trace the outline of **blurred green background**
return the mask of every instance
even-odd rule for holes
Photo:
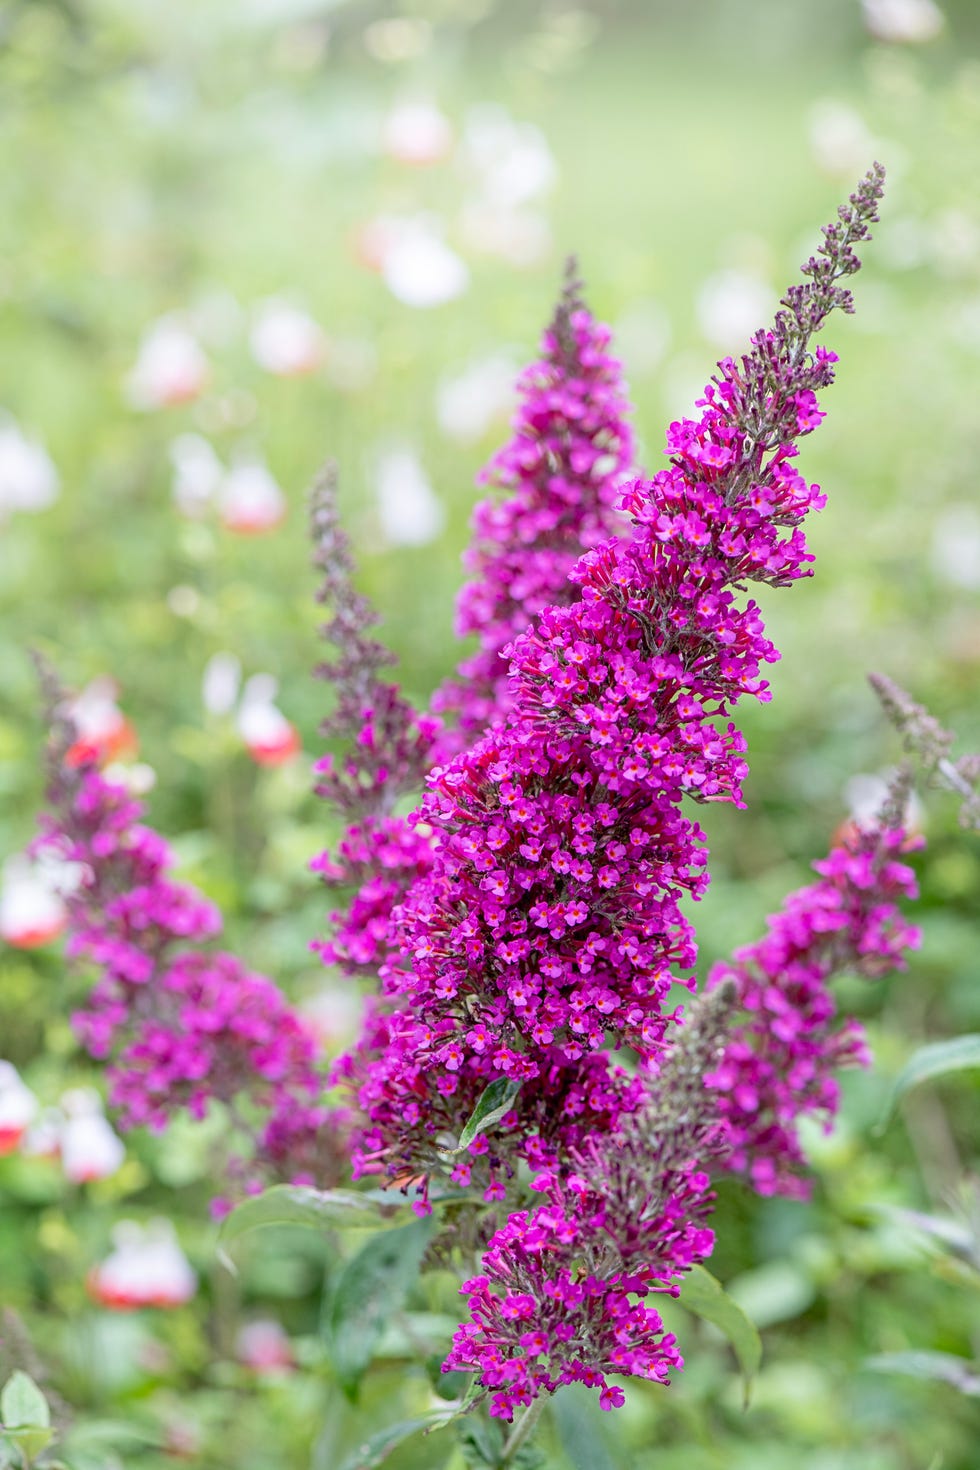
[[[898,754],[863,680],[868,668],[889,672],[976,747],[980,656],[980,415],[980,8],[960,3],[754,0],[494,1],[10,0],[0,8],[0,521],[0,860],[26,845],[41,798],[37,693],[26,649],[41,646],[74,688],[109,674],[155,778],[151,820],[175,842],[185,873],[224,905],[232,943],[297,997],[315,998],[325,981],[308,949],[324,908],[305,866],[334,830],[310,795],[306,758],[266,771],[249,760],[232,709],[205,708],[201,680],[218,652],[279,680],[278,703],[313,757],[326,694],[308,676],[317,655],[304,488],[327,455],[339,459],[347,524],[409,692],[422,702],[459,657],[451,617],[477,470],[505,435],[513,372],[532,356],[569,251],[577,252],[593,310],[613,325],[635,403],[643,464],[658,467],[666,421],[690,409],[715,360],[765,320],[828,220],[875,156],[890,170],[883,218],[855,286],[857,315],[834,321],[826,339],[842,357],[826,420],[800,461],[831,497],[811,530],[816,579],[763,600],[783,662],[772,671],[773,704],[743,711],[753,765],[746,812],[709,811],[714,881],[697,917],[705,964],[751,938],[845,816],[849,778],[888,767]],[[922,950],[909,973],[874,989],[845,984],[843,1002],[867,1020],[879,1061],[873,1073],[847,1078],[845,1118],[831,1141],[814,1140],[817,1185],[811,1205],[756,1201],[724,1188],[715,1268],[766,1329],[766,1366],[747,1415],[722,1344],[685,1321],[688,1368],[669,1393],[632,1389],[626,1410],[600,1423],[571,1397],[550,1429],[554,1465],[700,1470],[971,1470],[980,1460],[980,1415],[953,1387],[867,1372],[868,1355],[917,1348],[980,1354],[980,1308],[954,1271],[873,1212],[880,1202],[938,1208],[976,1158],[975,1086],[969,1076],[921,1094],[882,1138],[870,1134],[890,1080],[919,1041],[980,1028],[976,917],[980,855],[939,796],[927,805]],[[237,1284],[218,1272],[206,1219],[208,1139],[131,1140],[125,1169],[100,1185],[68,1190],[39,1163],[0,1159],[0,1300],[23,1316],[52,1385],[79,1416],[145,1428],[148,1442],[82,1444],[77,1464],[307,1465],[335,1468],[362,1428],[427,1403],[427,1382],[400,1366],[397,1340],[356,1417],[329,1382],[317,1341],[317,1290],[329,1249],[271,1233],[251,1248]],[[73,986],[56,948],[0,951],[0,1048],[46,1101],[88,1074],[67,1029]],[[113,1219],[169,1212],[206,1283],[196,1303],[166,1318],[115,1318],[85,1303],[84,1274],[105,1252]],[[232,1359],[242,1315],[282,1315],[309,1370],[258,1381]],[[263,466],[286,495],[285,519],[262,535],[235,534],[227,470]],[[186,402],[146,356],[146,337],[163,318],[171,335],[164,368],[185,372]],[[392,1467],[453,1465],[448,1435],[406,1446]],[[449,1277],[424,1302],[437,1351],[455,1318]]]

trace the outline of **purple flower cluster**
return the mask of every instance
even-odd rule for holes
[[[600,1407],[611,1410],[624,1402],[623,1390],[609,1385],[605,1375],[613,1373],[667,1382],[670,1371],[684,1366],[676,1342],[646,1298],[655,1293],[677,1295],[684,1273],[710,1255],[715,1238],[704,1222],[714,1204],[707,1169],[722,1140],[713,1097],[703,1086],[703,1072],[718,1060],[733,992],[729,985],[700,1000],[635,1109],[621,1116],[612,1133],[595,1133],[569,1153],[563,1173],[545,1171],[532,1186],[546,1193],[547,1204],[514,1213],[489,1241],[480,1275],[463,1285],[472,1319],[458,1329],[445,1367],[476,1370],[491,1393],[490,1413],[509,1419],[515,1408],[566,1383],[581,1382],[600,1390]]]
[[[52,752],[51,804],[38,845],[77,867],[79,881],[67,897],[69,956],[94,964],[100,975],[73,1023],[82,1044],[99,1060],[109,1059],[110,1101],[121,1110],[123,1126],[145,1125],[161,1130],[179,1109],[200,1119],[213,1099],[229,1105],[251,1135],[254,1170],[277,1177],[330,1180],[338,1169],[337,1143],[322,1101],[324,1082],[313,1039],[272,981],[251,972],[233,955],[200,948],[222,929],[218,910],[195,890],[168,877],[173,860],[165,841],[141,822],[142,810],[122,786],[106,780],[91,760],[70,767],[62,761],[67,736]]]
[[[669,426],[666,467],[648,480],[623,481],[634,455],[618,364],[570,280],[536,363],[524,374],[513,438],[484,475],[506,496],[479,505],[457,626],[480,645],[433,701],[451,723],[418,711],[382,673],[392,656],[368,633],[377,616],[353,587],[354,564],[337,520],[335,475],[328,471],[313,491],[311,524],[333,659],[319,668],[337,697],[322,733],[344,749],[318,763],[318,791],[341,815],[343,834],[312,866],[343,899],[319,953],[349,975],[378,978],[359,1043],[332,1071],[357,1103],[353,1169],[426,1194],[430,1175],[445,1174],[479,1207],[456,1212],[451,1226],[485,1249],[446,1367],[476,1372],[499,1417],[570,1381],[598,1387],[603,1409],[624,1402],[612,1373],[665,1381],[683,1361],[650,1297],[681,1292],[684,1275],[711,1253],[712,1169],[745,1171],[760,1192],[799,1193],[796,1118],[837,1106],[833,1069],[864,1057],[859,1029],[838,1021],[826,982],[844,967],[873,978],[898,964],[918,937],[896,906],[916,888],[898,854],[909,846],[896,812],[847,833],[818,871],[819,881],[791,897],[763,940],[716,969],[686,1020],[668,999],[675,982],[692,987],[695,935],[682,906],[707,887],[705,838],[686,801],[742,801],[746,742],[730,716],[742,697],[770,698],[764,668],[778,658],[747,585],[788,586],[811,571],[802,522],[825,498],[796,471],[797,442],[823,419],[817,395],[833,381],[835,354],[810,343],[832,310],[852,310],[846,288],[882,192],[883,172],[875,165],[748,353],[722,362],[691,417]],[[129,1121],[161,1126],[175,1106],[200,1116],[214,1097],[254,1121],[256,1163],[279,1176],[327,1182],[336,1174],[338,1133],[322,1103],[324,1081],[309,1037],[277,989],[229,955],[201,949],[221,927],[214,907],[169,876],[170,854],[126,794],[86,762],[74,769],[57,763],[46,842],[82,870],[71,904],[72,953],[97,965],[102,975],[76,1025],[92,1054],[112,1058],[113,1096]],[[538,1204],[519,1197],[518,1164],[530,1165]],[[430,774],[413,819],[397,810]],[[497,1098],[478,1136],[463,1129]],[[524,1205],[503,1218],[481,1201]],[[629,1048],[632,1065],[614,1066],[614,1052]]]
[[[413,958],[412,972],[393,970],[386,984],[401,996],[403,1011],[376,1063],[384,1080],[382,1106],[364,1089],[367,1153],[389,1152],[392,1173],[429,1168],[440,1123],[436,1098],[468,1101],[495,1077],[535,1083],[556,1063],[569,1069],[613,1040],[649,1057],[662,1045],[671,1017],[663,1008],[670,986],[695,960],[693,932],[679,905],[684,895],[699,897],[707,883],[703,834],[680,810],[683,799],[740,801],[744,739],[726,716],[742,696],[769,697],[761,667],[779,656],[765,634],[757,603],[738,598],[749,580],[781,586],[809,573],[810,556],[799,524],[825,497],[794,470],[795,441],[820,422],[815,393],[833,380],[834,355],[808,343],[832,309],[850,307],[850,296],[836,281],[858,267],[852,244],[866,237],[882,189],[876,170],[826,233],[821,255],[803,267],[809,282],[788,292],[773,329],[758,333],[739,364],[727,359],[700,402],[701,417],[670,426],[667,469],[627,490],[622,502],[633,524],[633,539],[605,543],[583,556],[573,573],[582,597],[570,606],[550,610],[511,647],[512,712],[473,749],[433,772],[419,814],[436,832],[437,847],[430,875],[412,888],[398,913],[399,947]]]
[[[634,446],[620,364],[609,355],[610,330],[594,319],[582,302],[580,285],[570,261],[568,279],[552,321],[542,337],[540,359],[524,370],[518,382],[520,402],[513,424],[513,436],[479,476],[499,492],[477,504],[472,518],[473,540],[463,563],[474,576],[461,588],[455,628],[459,636],[478,635],[478,651],[460,665],[457,676],[436,692],[432,707],[449,716],[454,728],[445,734],[440,749],[444,756],[471,744],[503,716],[512,702],[504,650],[547,608],[573,600],[579,592],[567,579],[582,552],[623,528],[616,510],[619,488],[633,466]]]
[[[918,946],[920,931],[903,918],[896,901],[918,896],[914,873],[896,855],[921,845],[899,826],[882,821],[863,826],[851,823],[827,858],[814,864],[820,880],[788,896],[783,909],[768,920],[766,937],[735,952],[733,961],[716,964],[709,977],[709,987],[733,981],[745,1019],[731,1031],[718,1066],[705,1077],[706,1086],[716,1091],[718,1111],[726,1126],[725,1168],[747,1173],[757,1193],[806,1197],[809,1188],[798,1172],[804,1161],[795,1129],[796,1119],[809,1113],[831,1118],[838,1108],[839,1086],[833,1071],[844,1066],[866,1064],[870,1059],[861,1026],[855,1020],[838,1021],[836,1002],[827,982],[842,971],[874,979],[904,966],[906,952]]]

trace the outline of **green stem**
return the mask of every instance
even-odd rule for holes
[[[507,1470],[519,1450],[530,1438],[536,1429],[538,1420],[544,1407],[545,1399],[542,1393],[531,1402],[517,1423],[505,1444],[502,1457],[499,1463],[499,1470]]]

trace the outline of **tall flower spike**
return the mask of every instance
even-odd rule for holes
[[[336,707],[320,727],[321,734],[343,741],[347,748],[339,760],[328,754],[316,764],[317,792],[339,811],[348,823],[333,855],[325,851],[311,865],[330,889],[347,895],[347,907],[331,913],[332,937],[315,945],[325,962],[339,965],[347,974],[374,974],[389,957],[390,915],[409,885],[426,871],[431,860],[430,842],[393,810],[401,798],[420,789],[441,723],[433,716],[418,712],[393,683],[380,678],[381,670],[395,661],[393,655],[367,631],[378,622],[378,614],[352,584],[355,568],[347,537],[339,525],[336,470],[331,464],[317,477],[310,500],[313,560],[324,576],[315,597],[330,608],[331,616],[321,629],[326,640],[334,646],[335,656],[315,671],[332,685]]]
[[[141,821],[142,809],[122,786],[104,778],[91,756],[65,761],[78,738],[53,674],[42,665],[42,680],[50,716],[48,811],[42,818],[38,847],[77,867],[78,883],[67,893],[69,956],[92,963],[100,974],[83,1008],[72,1019],[79,1040],[96,1059],[109,1061],[110,1099],[121,1111],[124,1124],[163,1129],[177,1111],[201,1118],[213,1099],[229,1105],[251,1135],[250,1168],[260,1176],[333,1182],[338,1173],[340,1140],[321,1101],[325,1085],[311,1036],[272,981],[249,971],[234,955],[202,948],[221,931],[221,915],[201,894],[169,877],[174,860],[165,842]]]
[[[826,859],[813,863],[820,880],[788,896],[781,911],[768,919],[766,936],[713,967],[707,986],[734,986],[745,1018],[732,1029],[718,1066],[706,1077],[706,1085],[717,1093],[719,1114],[727,1130],[724,1167],[746,1174],[758,1193],[808,1197],[808,1186],[799,1175],[804,1161],[797,1134],[797,1119],[808,1114],[823,1118],[828,1128],[839,1104],[838,1068],[867,1064],[870,1058],[862,1027],[852,1019],[839,1019],[829,981],[845,972],[876,979],[905,966],[907,952],[919,946],[920,931],[903,918],[897,900],[917,897],[915,875],[897,856],[923,844],[921,839],[909,838],[902,826],[908,786],[900,781],[877,819],[863,826],[852,823]]]
[[[516,1406],[529,1404],[538,1394],[576,1380],[599,1390],[601,1408],[611,1409],[624,1403],[622,1390],[608,1385],[606,1374],[632,1375],[667,1383],[670,1371],[684,1366],[673,1335],[666,1333],[660,1315],[644,1302],[654,1293],[677,1295],[684,1273],[710,1255],[715,1238],[705,1223],[714,1202],[707,1170],[720,1143],[715,1098],[704,1089],[703,1076],[719,1059],[735,988],[729,985],[699,999],[637,1110],[623,1118],[616,1133],[596,1134],[571,1153],[565,1173],[545,1172],[532,1186],[546,1195],[547,1204],[513,1214],[489,1241],[480,1275],[460,1288],[469,1298],[471,1320],[458,1329],[445,1368],[478,1371],[481,1384],[492,1390],[490,1413],[510,1419]]]
[[[474,742],[488,726],[501,718],[510,704],[505,648],[548,607],[578,598],[579,590],[567,577],[583,551],[621,530],[624,523],[616,511],[619,488],[633,467],[634,445],[620,364],[609,355],[610,332],[584,306],[574,258],[569,258],[565,284],[553,318],[542,337],[540,359],[525,369],[518,381],[519,402],[511,439],[478,477],[497,492],[477,504],[472,517],[473,541],[463,561],[472,574],[458,598],[456,629],[459,636],[478,635],[479,649],[435,695],[432,706],[449,717],[452,726],[439,746],[444,756]]]
[[[810,349],[811,334],[835,307],[850,308],[850,294],[836,283],[858,267],[853,244],[867,238],[882,190],[883,172],[876,166],[829,229],[820,255],[803,267],[807,283],[788,292],[772,330],[759,332],[740,363],[725,359],[700,402],[700,419],[675,422],[668,433],[669,467],[624,493],[634,539],[605,544],[582,557],[573,574],[583,590],[580,602],[550,610],[512,646],[512,714],[476,746],[433,774],[420,811],[440,839],[430,875],[412,889],[400,911],[401,948],[414,956],[413,974],[392,977],[403,993],[405,1048],[394,1038],[377,1064],[384,1074],[385,1103],[365,1097],[374,1127],[365,1139],[374,1153],[386,1149],[397,1173],[431,1154],[430,1103],[502,1076],[526,1083],[556,1063],[570,1068],[613,1038],[651,1056],[662,1043],[671,1018],[663,1007],[676,972],[694,964],[694,934],[679,905],[685,893],[700,897],[707,883],[703,833],[681,811],[683,799],[741,801],[745,740],[726,716],[744,694],[769,699],[760,666],[777,658],[755,603],[738,601],[747,581],[783,586],[808,573],[811,558],[799,523],[826,498],[792,468],[796,440],[820,423],[815,391],[833,381],[834,353]]]

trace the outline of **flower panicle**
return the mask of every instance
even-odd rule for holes
[[[549,609],[510,646],[512,710],[479,743],[432,773],[419,813],[438,835],[431,873],[412,888],[398,914],[400,946],[414,961],[391,986],[420,1028],[420,1048],[401,1060],[407,1089],[463,1099],[501,1074],[528,1085],[557,1059],[570,1069],[613,1039],[651,1058],[661,1046],[673,1018],[665,1006],[671,986],[696,960],[694,933],[681,905],[706,891],[705,839],[684,800],[742,802],[745,742],[730,713],[743,697],[770,698],[762,668],[779,657],[746,584],[787,585],[810,573],[802,522],[825,498],[793,468],[797,439],[823,417],[799,386],[808,380],[808,358],[778,356],[782,377],[767,399],[760,438],[742,386],[725,369],[700,401],[700,418],[673,423],[666,438],[670,466],[621,494],[634,534],[587,550],[573,569],[579,600]],[[389,1109],[397,1092],[390,1054],[383,1060]],[[416,1135],[421,1152],[429,1149],[423,1123]],[[402,1168],[406,1135],[401,1121],[398,1148]]]
[[[734,987],[743,1015],[733,1027],[716,1066],[706,1072],[706,1086],[715,1093],[725,1132],[723,1167],[746,1175],[758,1193],[805,1197],[808,1193],[796,1123],[805,1114],[831,1120],[839,1105],[838,1069],[870,1062],[864,1031],[855,1020],[839,1017],[829,982],[844,972],[875,980],[906,966],[908,953],[918,947],[921,932],[903,916],[898,902],[917,897],[915,874],[900,857],[923,844],[904,827],[908,784],[899,777],[875,820],[848,823],[827,858],[813,864],[819,880],[789,895],[782,909],[768,919],[766,936],[713,967],[707,985]]]
[[[603,1410],[621,1406],[624,1391],[608,1383],[607,1375],[639,1376],[663,1383],[683,1364],[676,1342],[646,1298],[657,1293],[677,1294],[684,1273],[710,1255],[715,1237],[705,1223],[714,1200],[706,1167],[716,1149],[719,1125],[715,1100],[703,1087],[703,1072],[720,1053],[735,991],[729,985],[696,1001],[688,1024],[678,1030],[657,1077],[645,1085],[642,1101],[609,1132],[593,1132],[571,1151],[561,1170],[545,1170],[532,1183],[547,1199],[537,1209],[515,1212],[491,1238],[481,1262],[481,1274],[461,1289],[468,1296],[470,1320],[457,1331],[446,1367],[479,1372],[481,1384],[491,1391],[490,1413],[509,1419],[516,1408],[571,1381],[598,1389]]]
[[[479,637],[477,653],[462,662],[455,676],[437,691],[432,706],[448,718],[441,751],[444,756],[473,743],[489,725],[503,718],[512,701],[508,682],[506,648],[549,606],[574,600],[580,591],[567,577],[583,550],[625,529],[616,508],[619,488],[632,471],[635,448],[621,366],[609,353],[611,334],[586,308],[574,258],[568,260],[563,288],[551,321],[543,333],[539,359],[526,368],[518,380],[519,403],[510,439],[479,476],[494,492],[476,505],[472,518],[473,538],[463,562],[472,575],[460,592],[457,607],[457,634]]]
[[[76,876],[63,895],[68,915],[68,955],[95,967],[98,977],[85,1003],[72,1018],[76,1035],[94,1058],[108,1063],[111,1102],[120,1110],[124,1125],[164,1129],[178,1111],[202,1118],[214,1100],[227,1105],[242,1121],[251,1154],[246,1167],[276,1179],[305,1175],[315,1153],[320,1180],[334,1176],[339,1160],[329,1115],[322,1105],[324,1078],[310,1034],[273,982],[248,970],[235,955],[206,948],[223,927],[219,910],[195,889],[172,879],[173,855],[161,836],[144,824],[142,807],[122,785],[106,778],[89,752],[72,761],[65,754],[79,747],[65,697],[51,668],[41,667],[42,692],[52,724],[48,758],[48,806],[36,847],[53,855]],[[282,1147],[288,1119],[292,1148]]]

